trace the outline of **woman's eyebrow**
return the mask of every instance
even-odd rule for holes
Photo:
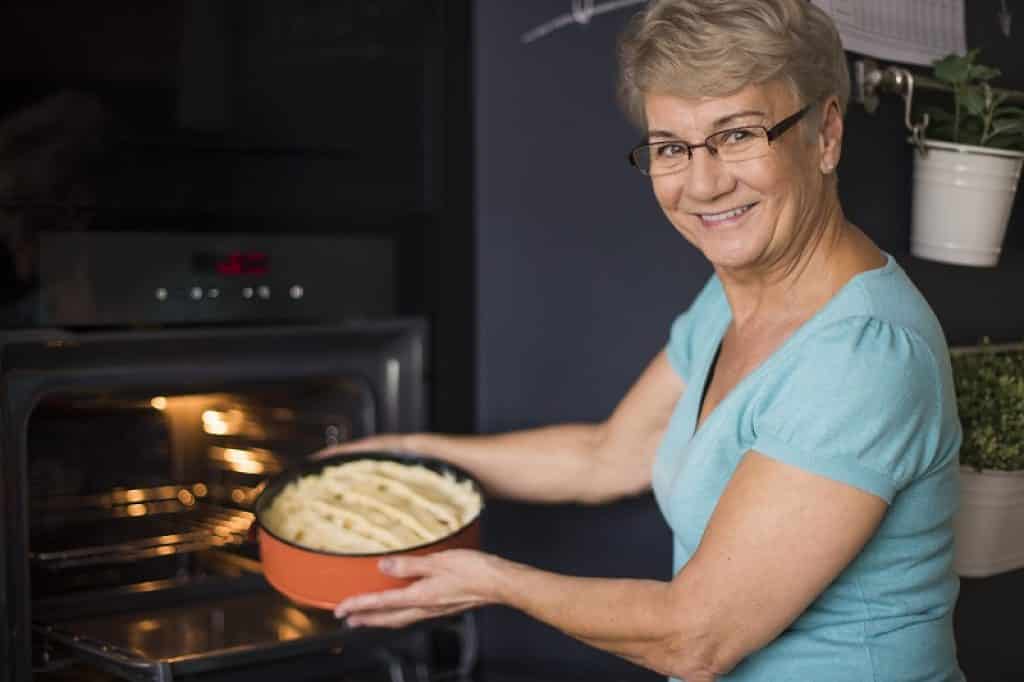
[[[746,118],[754,116],[765,117],[766,113],[760,110],[745,110],[733,113],[732,113],[717,119],[711,124],[714,129],[719,129],[737,119]]]
[[[765,118],[767,114],[763,111],[750,109],[731,113],[714,120],[711,127],[712,131],[719,130],[730,123],[740,119],[751,117],[755,117]],[[646,137],[648,140],[661,139],[683,139],[673,132],[662,130],[648,130]]]
[[[656,138],[667,139],[682,139],[677,135],[669,131],[657,130],[648,130],[646,137],[649,140]]]

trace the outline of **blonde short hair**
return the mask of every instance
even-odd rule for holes
[[[761,84],[777,80],[787,84],[802,104],[816,104],[828,96],[837,95],[841,113],[845,113],[850,91],[849,74],[839,35],[830,17],[808,0],[652,0],[645,9],[634,16],[620,40],[620,97],[629,118],[642,129],[646,128],[643,96],[650,93],[669,94],[687,98],[728,96],[751,84]]]

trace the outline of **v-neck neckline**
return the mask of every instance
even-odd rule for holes
[[[725,335],[732,321],[732,311],[727,301],[725,307],[726,312],[722,325],[713,338],[717,339],[710,357],[704,364],[690,438],[694,439],[721,410],[722,406],[727,402],[753,379],[779,358],[789,353],[799,338],[804,336],[823,318],[825,314],[854,284],[866,276],[890,273],[896,265],[895,259],[888,253],[883,251],[886,261],[882,266],[859,272],[852,277],[820,308],[809,318],[799,326],[773,351],[759,364],[744,376],[723,396],[702,421],[700,419],[714,369],[720,357]]]

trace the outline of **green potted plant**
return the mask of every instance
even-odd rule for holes
[[[925,112],[923,137],[916,139],[911,242],[913,255],[938,261],[977,266],[997,265],[1024,158],[1024,109],[1010,101],[1012,91],[995,89],[990,83],[1001,75],[998,69],[976,62],[979,52],[976,48],[963,55],[951,54],[934,63],[934,77],[952,90],[945,107],[931,106]]]
[[[985,341],[977,347],[954,349],[952,358],[959,413],[964,433],[960,454],[961,470],[961,488],[960,507],[954,520],[956,543],[954,566],[961,575],[972,577],[986,576],[1024,566],[1024,345],[996,346]]]

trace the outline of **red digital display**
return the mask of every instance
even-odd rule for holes
[[[266,253],[250,251],[246,252],[233,252],[221,255],[214,262],[215,269],[218,274],[231,276],[236,275],[265,274],[269,273],[269,259]]]

